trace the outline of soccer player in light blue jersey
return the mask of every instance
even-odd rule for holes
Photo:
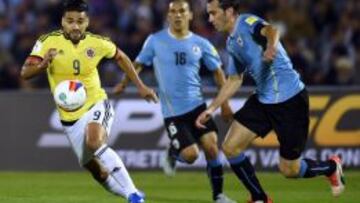
[[[212,118],[205,123],[207,129],[198,129],[195,125],[195,120],[200,113],[206,109],[206,105],[201,90],[201,86],[199,73],[202,62],[214,75],[216,83],[220,88],[225,82],[225,77],[221,67],[222,66],[219,55],[211,43],[207,40],[193,33],[189,29],[190,21],[192,18],[192,14],[189,3],[185,0],[172,0],[169,5],[168,17],[169,27],[149,36],[144,44],[142,49],[135,62],[135,66],[138,70],[142,69],[143,65],[153,66],[159,89],[159,93],[163,115],[165,119],[165,123],[171,143],[163,165],[164,170],[166,174],[170,175],[174,174],[176,160],[190,164],[197,159],[200,146],[204,151],[207,162],[207,171],[210,181],[213,194],[212,196],[214,203],[236,203],[223,194],[223,166],[219,158],[219,153],[217,143],[217,128]],[[231,119],[232,112],[226,100],[222,106],[222,113],[225,118]],[[116,92],[122,91],[126,83],[126,78],[116,88]]]
[[[330,181],[333,195],[338,196],[343,192],[344,188],[343,176],[340,157],[334,156],[324,162],[300,158],[306,143],[309,125],[309,103],[307,91],[297,72],[293,68],[292,64],[283,46],[279,41],[279,33],[277,29],[259,17],[251,14],[240,14],[241,0],[209,0],[207,6],[210,21],[218,31],[223,31],[229,34],[226,44],[227,50],[230,56],[228,68],[229,78],[209,107],[198,117],[196,124],[199,128],[206,129],[205,122],[211,118],[211,114],[225,101],[229,99],[241,86],[244,74],[250,75],[255,81],[256,91],[246,102],[242,108],[234,114],[234,120],[223,143],[223,150],[234,172],[251,194],[252,202],[259,203],[272,202],[261,186],[255,174],[253,166],[243,152],[256,137],[265,137],[272,129],[276,132],[280,145],[280,158],[279,169],[286,178],[309,178],[321,175],[327,176]]]

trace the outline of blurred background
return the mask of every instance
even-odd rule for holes
[[[360,41],[360,0],[243,0],[244,9],[260,16],[279,27],[285,47],[301,77],[309,85],[310,99],[310,123],[308,144],[304,156],[325,160],[333,154],[339,154],[343,159],[345,168],[360,169]],[[71,147],[64,134],[48,86],[46,74],[28,81],[21,80],[19,74],[21,67],[36,41],[41,35],[60,28],[61,10],[61,0],[0,0],[0,128],[4,136],[0,136],[0,154],[12,154],[3,159],[0,170],[79,170],[75,157],[70,149]],[[169,142],[164,126],[159,104],[150,104],[139,98],[133,87],[119,97],[110,93],[109,97],[115,109],[116,115],[109,142],[121,156],[127,167],[134,169],[159,169],[161,156]],[[148,35],[166,27],[167,0],[88,0],[90,5],[90,31],[110,37],[131,59],[135,59]],[[267,170],[276,170],[279,156],[277,139],[273,132],[265,140],[257,139],[246,153],[257,168]],[[226,65],[225,36],[216,32],[208,22],[205,0],[195,0],[193,4],[194,19],[192,23],[192,30],[214,43]],[[113,62],[109,60],[102,62],[99,68],[103,86],[108,88],[119,82],[123,74]],[[240,108],[253,89],[248,76],[244,86],[230,101],[234,111]],[[211,74],[204,68],[201,72],[203,78],[205,98],[208,103],[215,96],[216,90]],[[219,144],[224,139],[228,126],[216,112],[214,116],[219,128]],[[144,70],[141,76],[147,85],[157,86],[151,68]],[[207,165],[203,156],[194,165],[181,167],[203,168]]]
[[[82,170],[63,131],[53,99],[48,88],[46,73],[29,81],[23,81],[19,76],[22,65],[37,40],[41,35],[60,28],[61,10],[62,0],[0,0],[0,153],[2,157],[0,165],[0,202],[12,203],[25,202],[29,203],[68,202],[85,203],[100,202],[122,202],[116,197],[111,197],[97,186],[87,174],[72,172]],[[347,192],[336,202],[359,203],[360,171],[360,0],[242,0],[245,9],[266,19],[280,28],[283,43],[296,68],[304,81],[308,86],[310,98],[310,123],[308,141],[303,156],[324,161],[334,154],[341,156],[347,177]],[[126,92],[118,96],[110,93],[109,98],[115,111],[115,115],[108,143],[120,156],[140,189],[146,192],[148,203],[191,202],[204,203],[209,201],[210,191],[204,171],[207,165],[203,152],[193,165],[179,164],[179,169],[192,171],[188,173],[179,173],[172,179],[165,178],[161,172],[161,161],[169,141],[164,125],[160,105],[149,103],[139,97],[134,88],[128,88]],[[148,35],[166,27],[166,16],[169,0],[88,0],[90,5],[90,31],[110,37],[132,60],[136,57]],[[316,202],[335,202],[328,193],[328,187],[321,178],[311,181],[288,181],[273,173],[269,174],[260,172],[258,174],[275,201],[311,203]],[[279,155],[277,136],[272,132],[264,139],[256,139],[251,146],[244,152],[258,171],[278,171]],[[192,31],[214,42],[226,66],[225,36],[216,32],[208,22],[205,0],[193,0],[194,19],[192,23]],[[112,61],[102,61],[99,70],[103,86],[108,88],[119,82],[123,74]],[[248,197],[233,174],[228,174],[226,180],[226,194],[243,202]],[[253,90],[252,81],[247,77],[245,85],[229,102],[234,111],[240,108]],[[200,71],[203,78],[205,99],[208,103],[217,93],[211,74],[205,68]],[[224,138],[230,124],[223,122],[218,110],[213,117],[218,127],[219,145]],[[157,86],[151,68],[143,70],[141,76],[147,85]],[[227,160],[222,154],[221,159],[225,165]],[[138,169],[145,172],[133,172]]]
[[[282,40],[293,62],[306,84],[315,86],[323,85],[347,86],[360,84],[360,24],[360,0],[253,0],[246,4],[247,9],[251,12],[265,18],[279,27],[282,34]],[[30,52],[37,38],[41,35],[60,28],[61,10],[61,0],[0,0],[0,89],[35,89],[48,87],[46,75],[27,82],[22,81],[19,76],[22,64]],[[166,25],[166,14],[169,2],[165,0],[89,0],[91,21],[90,31],[110,37],[132,60],[138,54],[144,41],[148,35],[161,29]],[[226,65],[226,58],[224,36],[215,32],[211,25],[207,22],[206,5],[206,0],[195,0],[193,4],[194,19],[192,23],[192,30],[197,33],[209,39],[218,49]],[[99,69],[104,87],[112,86],[121,79],[121,74],[117,67],[110,61],[104,61]],[[149,69],[141,75],[148,85],[156,85],[153,75]],[[204,84],[210,87],[215,86],[208,72],[203,70]],[[246,81],[245,85],[251,85],[251,81]]]

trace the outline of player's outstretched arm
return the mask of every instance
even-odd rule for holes
[[[129,78],[136,86],[138,89],[140,96],[148,101],[152,101],[156,103],[158,102],[158,99],[156,95],[154,90],[146,86],[138,76],[138,75],[131,61],[127,55],[119,49],[118,48],[115,58],[118,64],[126,74]]]
[[[124,75],[121,81],[116,85],[115,86],[113,90],[114,93],[117,94],[121,94],[126,88],[130,81],[130,79],[127,74],[124,74]],[[134,64],[133,64],[138,75],[142,70],[143,68],[142,64],[141,64],[134,62]]]
[[[209,119],[214,111],[227,100],[231,98],[240,87],[242,83],[243,79],[243,74],[239,75],[231,75],[222,87],[220,91],[216,97],[207,109],[199,115],[195,123],[198,128],[207,128],[204,125]]]
[[[52,48],[48,50],[43,59],[39,58],[41,57],[30,56],[27,58],[22,68],[21,73],[21,77],[24,79],[30,79],[39,74],[43,73],[49,66],[52,60],[57,54],[57,50],[53,48]]]
[[[220,66],[219,68],[214,71],[214,77],[215,83],[216,83],[219,90],[223,87],[226,82],[226,76]],[[232,120],[232,117],[233,113],[229,104],[229,100],[226,100],[221,106],[221,114],[223,118],[226,122],[228,122]]]

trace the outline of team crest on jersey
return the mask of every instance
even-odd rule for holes
[[[86,49],[86,56],[90,58],[96,57],[95,56],[95,52],[93,48],[90,48]]]
[[[195,45],[192,47],[192,49],[193,53],[198,55],[199,53],[200,55],[201,50],[199,46]]]
[[[239,36],[236,41],[241,47],[242,47],[244,43],[243,42],[243,38],[242,40],[241,36]]]

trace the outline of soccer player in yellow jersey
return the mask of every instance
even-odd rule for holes
[[[157,102],[157,97],[153,90],[144,85],[135,71],[130,60],[116,45],[106,38],[86,32],[89,22],[87,3],[82,0],[68,0],[64,2],[64,10],[61,23],[62,25],[62,30],[52,32],[39,38],[34,47],[30,55],[27,59],[22,69],[21,76],[26,79],[31,78],[46,71],[52,92],[57,84],[64,80],[74,79],[79,80],[83,83],[86,88],[88,97],[84,106],[73,112],[67,112],[59,108],[58,111],[66,134],[81,165],[90,171],[94,178],[109,191],[125,198],[131,203],[139,203],[144,202],[143,194],[139,192],[133,183],[122,161],[115,151],[106,145],[114,115],[113,109],[107,100],[107,96],[105,92],[101,87],[97,67],[102,58],[113,58],[137,86],[139,93],[143,98]]]

